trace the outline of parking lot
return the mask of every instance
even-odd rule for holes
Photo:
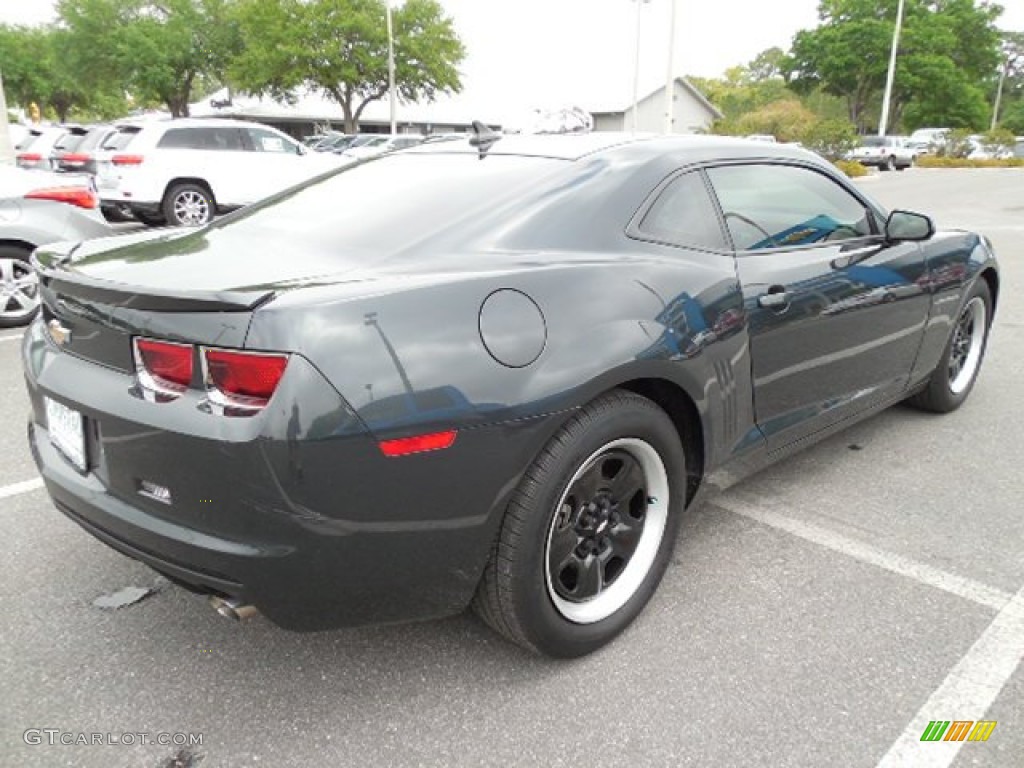
[[[27,409],[15,331],[0,332],[0,532],[5,547],[0,568],[2,693],[0,764],[14,766],[429,766],[899,766],[1010,766],[1024,764],[1024,532],[1021,428],[1024,424],[1024,170],[921,170],[872,175],[858,183],[887,206],[932,213],[940,226],[965,226],[989,234],[1003,265],[1000,298],[986,364],[966,406],[946,417],[896,407],[730,489],[687,515],[670,571],[649,607],[626,633],[602,651],[573,663],[538,659],[498,639],[470,614],[432,623],[305,634],[286,633],[260,617],[240,625],[217,616],[205,602],[96,541],[54,509],[38,482],[24,436]],[[27,729],[53,729],[74,734],[202,733],[202,746],[108,745],[26,744]],[[921,743],[920,736],[930,720],[997,720],[987,743]],[[127,587],[153,589],[152,595],[118,610],[98,608],[93,601]]]

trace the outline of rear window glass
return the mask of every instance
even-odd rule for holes
[[[73,152],[80,146],[85,137],[85,132],[74,132],[70,131],[63,134],[54,144],[54,151]]]
[[[40,133],[36,133],[30,132],[21,140],[15,148],[17,150],[27,150],[43,135]]]
[[[92,128],[87,135],[82,140],[77,149],[81,152],[92,150],[98,147],[111,133],[111,129],[107,127]]]
[[[261,227],[274,234],[284,232],[319,252],[342,249],[372,253],[405,247],[446,230],[455,222],[472,223],[474,211],[487,210],[524,191],[548,174],[564,167],[564,162],[547,158],[493,155],[482,161],[474,154],[396,154],[347,168],[272,205],[251,209],[239,221],[258,238]]]
[[[122,126],[102,144],[102,149],[117,150],[121,150],[127,147],[138,133],[142,130],[136,126]]]

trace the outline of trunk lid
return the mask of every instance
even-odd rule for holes
[[[271,289],[244,291],[170,288],[151,281],[131,282],[132,271],[126,272],[121,280],[107,280],[75,267],[76,254],[82,246],[66,243],[39,249],[35,254],[34,263],[39,274],[42,317],[50,332],[51,339],[70,354],[127,372],[134,371],[131,340],[136,335],[228,347],[242,347],[253,310],[275,294]]]

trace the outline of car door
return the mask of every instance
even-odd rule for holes
[[[898,394],[905,388],[923,333],[930,301],[917,281],[925,272],[925,258],[917,243],[888,243],[880,233],[882,217],[853,191],[819,169],[794,164],[744,163],[714,167],[707,170],[736,252],[736,264],[748,316],[755,418],[773,451]]]
[[[230,126],[215,125],[184,128],[186,136],[175,158],[181,164],[178,171],[180,175],[203,179],[209,184],[219,208],[233,208],[247,203],[248,187],[246,155],[243,151],[242,129]],[[183,172],[185,168],[190,169],[188,173]]]

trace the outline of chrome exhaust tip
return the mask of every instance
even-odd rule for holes
[[[253,606],[235,598],[226,598],[215,595],[210,595],[209,600],[210,604],[218,614],[224,617],[238,621],[251,618],[258,614],[258,610]]]

